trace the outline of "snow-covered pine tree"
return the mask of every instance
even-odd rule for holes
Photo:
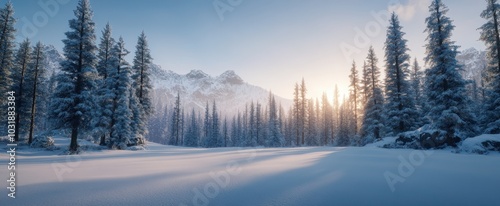
[[[295,144],[292,145],[297,146],[301,145],[300,144],[300,123],[301,105],[299,89],[299,86],[296,82],[294,89],[293,109],[292,115],[290,117],[290,122],[294,124],[292,125],[294,126],[289,128],[291,129],[293,128],[294,132],[295,139]]]
[[[411,86],[408,80],[409,64],[410,57],[407,53],[407,41],[404,37],[405,33],[401,31],[402,29],[397,15],[393,12],[389,21],[389,26],[387,30],[387,35],[385,43],[385,60],[386,64],[385,87],[385,94],[386,98],[385,105],[386,124],[388,135],[395,135],[407,131],[416,129],[419,124],[417,121],[419,117],[415,105],[414,98],[411,91]]]
[[[29,116],[30,112],[31,104],[29,100],[31,100],[31,96],[28,91],[32,91],[27,87],[30,83],[26,81],[28,74],[27,74],[29,65],[31,64],[32,58],[32,49],[30,41],[27,39],[20,43],[19,49],[16,52],[12,74],[10,79],[14,81],[12,88],[16,95],[16,108],[15,131],[15,135],[14,137],[15,141],[19,141],[19,137],[21,133],[25,133],[28,128]]]
[[[269,108],[268,133],[268,137],[266,140],[266,144],[264,145],[271,147],[279,147],[283,146],[284,142],[283,134],[281,133],[281,129],[279,124],[279,120],[276,102],[274,95],[270,91],[269,98]]]
[[[212,141],[210,141],[211,145],[210,147],[221,147],[222,145],[221,137],[220,126],[220,122],[218,114],[218,112],[215,100],[213,102],[212,114],[211,123],[212,123],[211,130],[211,137]]]
[[[11,87],[13,83],[11,79],[11,71],[14,65],[15,41],[15,35],[16,31],[15,26],[16,20],[14,17],[14,9],[11,2],[9,0],[4,8],[0,8],[0,94],[6,94]],[[6,98],[2,98],[0,101],[0,105],[2,111],[7,111],[4,109],[5,105]],[[3,118],[0,122],[0,124],[5,125],[6,118]],[[0,131],[2,133],[7,130],[3,130],[5,131]]]
[[[308,115],[307,116],[306,135],[306,145],[311,146],[316,146],[318,145],[318,141],[317,136],[318,138],[317,131],[317,120],[315,108],[314,101],[313,99],[309,99],[307,105],[307,111]]]
[[[187,127],[187,130],[185,134],[184,141],[184,146],[191,147],[197,147],[198,145],[198,138],[200,134],[199,132],[199,128],[197,120],[196,115],[194,108],[191,110],[190,121]]]
[[[361,131],[361,135],[364,137],[361,143],[363,145],[371,142],[375,139],[381,139],[383,134],[381,130],[384,128],[382,116],[383,110],[383,102],[384,100],[379,78],[380,76],[380,72],[378,66],[377,67],[378,60],[375,54],[373,47],[370,47],[367,58],[367,73],[369,74],[370,86],[371,91],[367,91],[368,95],[367,94],[368,99],[365,104],[365,107]]]
[[[500,5],[497,0],[487,0],[487,8],[481,13],[481,17],[488,21],[478,29],[482,30],[480,39],[487,45],[487,57],[488,63],[484,77],[484,82],[486,87],[484,111],[481,120],[484,126],[484,132],[489,133],[496,134],[500,133],[500,27],[500,16]]]
[[[355,119],[356,123],[354,126],[355,136],[358,132],[359,128],[358,124],[359,120],[360,102],[360,91],[361,89],[359,83],[359,77],[355,62],[353,61],[351,69],[351,72],[349,76],[350,82],[349,89],[350,93],[349,98],[352,102],[351,103],[353,111],[352,112],[354,116],[352,117]]]
[[[300,87],[300,119],[301,141],[301,145],[304,145],[305,143],[306,130],[307,118],[307,97],[306,99],[307,90],[304,78],[302,78],[302,81]]]
[[[416,58],[415,58],[411,67],[410,80],[411,90],[413,93],[412,97],[413,96],[416,108],[420,115],[424,114],[423,111],[424,98],[423,95],[423,73]],[[420,126],[422,125],[417,125]]]
[[[327,94],[324,92],[322,96],[322,104],[321,102],[322,107],[321,111],[322,115],[321,128],[321,145],[325,145],[329,144],[330,140],[330,135],[332,132],[332,124],[333,126],[332,119],[333,117],[331,105],[329,104]]]
[[[179,145],[180,140],[181,136],[181,108],[180,95],[178,91],[172,114],[171,129],[170,128],[171,134],[169,144],[174,145]]]
[[[138,38],[135,55],[133,62],[133,75],[135,92],[138,102],[139,115],[139,119],[142,124],[139,123],[137,129],[138,135],[146,136],[147,132],[147,125],[144,124],[149,118],[153,112],[153,109],[150,96],[152,88],[152,84],[150,78],[150,66],[152,62],[152,57],[151,57],[147,39],[145,34],[143,31]]]
[[[223,141],[223,147],[228,147],[228,146],[230,139],[228,130],[228,126],[227,117],[225,117],[223,122],[222,131],[222,136],[221,134]]]
[[[132,140],[135,138],[130,126],[132,121],[133,112],[130,108],[130,94],[132,91],[131,68],[129,63],[125,60],[125,56],[130,52],[125,49],[125,44],[121,36],[113,48],[112,52],[112,56],[110,60],[111,66],[108,72],[109,78],[106,79],[106,84],[112,86],[111,92],[112,90],[114,93],[112,115],[110,127],[110,138],[109,147],[115,149],[125,149],[129,146],[135,145]]]
[[[78,148],[77,138],[82,129],[87,130],[91,121],[93,111],[95,107],[93,92],[95,91],[97,73],[95,68],[96,64],[96,57],[95,53],[96,49],[95,41],[94,24],[92,20],[93,14],[88,0],[80,0],[77,7],[74,11],[75,18],[69,21],[70,31],[66,32],[66,39],[63,40],[64,46],[64,55],[66,58],[61,64],[61,72],[57,78],[58,82],[51,106],[52,117],[55,121],[56,128],[71,129],[71,141],[69,149],[71,153],[75,153]]]
[[[99,139],[99,144],[103,146],[107,144],[106,141],[106,137],[109,136],[110,130],[110,126],[113,107],[112,104],[114,97],[114,92],[111,91],[112,87],[107,86],[106,83],[109,82],[108,70],[111,66],[112,49],[116,41],[112,37],[112,32],[111,27],[108,22],[102,32],[102,35],[98,49],[98,62],[96,67],[99,75],[99,79],[97,80],[98,88],[96,92],[97,96],[97,102],[98,106],[95,111],[96,113],[94,121],[95,132]]]
[[[40,41],[33,47],[32,60],[29,66],[28,78],[32,85],[26,85],[31,87],[31,96],[30,123],[28,139],[28,144],[31,144],[33,139],[35,127],[35,117],[40,115],[38,114],[43,114],[46,106],[45,102],[39,102],[38,96],[42,96],[47,93],[46,88],[46,81],[45,77],[46,71],[44,67],[43,60],[45,58],[43,50],[44,46]]]
[[[429,68],[425,71],[426,77],[425,90],[430,109],[427,115],[431,123],[431,128],[438,129],[445,132],[445,143],[449,146],[455,146],[457,141],[454,137],[464,138],[468,137],[476,133],[476,123],[475,118],[469,107],[470,100],[466,94],[465,84],[466,83],[460,73],[461,68],[456,59],[458,46],[454,45],[455,42],[451,40],[451,35],[454,28],[452,21],[449,17],[445,16],[449,9],[440,0],[433,0],[429,8],[430,15],[425,21],[427,26],[425,32],[428,33],[426,48],[426,56],[425,61]],[[443,143],[435,142],[435,147],[439,146]]]
[[[332,105],[332,123],[331,138],[332,144],[338,136],[339,129],[340,123],[340,99],[339,92],[337,84],[336,84],[334,89]]]

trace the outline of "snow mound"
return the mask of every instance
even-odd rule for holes
[[[33,140],[31,144],[30,143],[30,147],[35,148],[43,148],[51,150],[55,149],[55,142],[53,137],[49,136],[36,136]]]
[[[463,141],[460,147],[460,151],[463,151],[469,153],[488,154],[490,150],[491,151],[499,151],[500,153],[500,134],[484,134],[473,138],[469,138]]]
[[[382,139],[374,142],[374,143],[369,144],[365,145],[365,147],[374,148],[386,148],[388,144],[389,145],[393,145],[396,140],[396,137],[386,137]]]

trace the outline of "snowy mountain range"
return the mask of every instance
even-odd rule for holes
[[[481,77],[481,72],[484,68],[487,62],[486,61],[486,52],[484,51],[480,51],[474,48],[471,48],[464,50],[458,55],[457,54],[457,59],[462,66],[463,64],[463,69],[464,69],[462,74],[465,80],[466,79],[474,80],[479,84]]]
[[[245,105],[252,101],[261,103],[264,108],[268,101],[269,96],[269,92],[262,88],[247,83],[233,71],[229,70],[214,78],[200,70],[193,70],[186,74],[182,75],[169,70],[165,70],[157,65],[153,65],[152,70],[152,77],[154,88],[153,101],[156,106],[156,108],[173,105],[177,93],[180,93],[181,101],[185,109],[189,109],[193,108],[197,111],[202,112],[208,102],[211,109],[214,100],[217,104],[218,109],[227,115],[234,115],[239,111],[243,112]],[[277,102],[287,109],[292,105],[292,101],[278,96],[275,96]]]
[[[269,91],[257,86],[246,83],[245,81],[232,70],[227,71],[218,76],[213,77],[200,70],[193,70],[186,74],[182,75],[170,70],[164,70],[160,65],[151,64],[151,77],[154,89],[153,94],[153,102],[157,112],[163,112],[163,108],[166,106],[171,108],[175,101],[175,98],[179,92],[183,108],[189,113],[193,107],[198,112],[203,112],[208,101],[210,108],[212,108],[213,101],[216,101],[218,109],[224,114],[230,116],[244,110],[246,105],[252,101],[261,103],[263,109],[267,104],[269,96]],[[59,71],[60,63],[65,58],[53,45],[48,45],[44,47],[45,55],[45,60],[49,74],[56,73]],[[286,110],[292,105],[292,101],[275,95],[277,103],[280,103]]]

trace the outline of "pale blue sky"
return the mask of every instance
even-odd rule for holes
[[[281,96],[291,98],[293,93],[293,85],[304,77],[308,86],[310,97],[319,97],[324,90],[331,96],[336,83],[343,94],[347,91],[349,68],[354,59],[360,67],[366,55],[369,45],[373,45],[380,61],[379,66],[383,68],[383,47],[387,23],[378,21],[373,14],[394,11],[400,14],[412,58],[416,57],[423,63],[425,37],[424,30],[429,0],[278,0],[219,0],[232,10],[223,13],[224,20],[221,19],[213,5],[214,0],[152,0],[132,1],[110,0],[91,0],[98,38],[107,21],[112,25],[114,37],[123,36],[129,50],[133,52],[139,33],[144,30],[148,37],[154,62],[164,68],[183,74],[193,69],[200,69],[211,75],[216,76],[227,70],[234,70],[247,82],[268,89]],[[46,44],[52,44],[61,50],[64,34],[68,29],[68,20],[73,17],[73,11],[76,7],[77,0],[12,0],[18,20],[19,39],[29,37],[34,41],[41,41]],[[477,29],[484,21],[478,16],[485,6],[485,2],[481,0],[443,0],[450,9],[448,15],[453,19],[456,27],[453,38],[463,49],[473,47],[484,49],[483,43],[479,41],[479,33]],[[56,12],[47,12],[39,2],[58,2],[56,7],[50,5],[51,9],[57,8]],[[358,50],[350,55],[341,50],[346,45],[352,46]],[[358,30],[366,35],[368,41],[356,43],[360,36]],[[31,24],[35,27],[35,32],[26,29]],[[242,3],[232,5],[231,2]]]

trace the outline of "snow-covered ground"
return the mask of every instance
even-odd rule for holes
[[[16,199],[8,198],[5,180],[0,195],[0,205],[72,205],[174,205],[247,205],[251,206],[266,205],[422,205],[500,205],[500,153],[494,152],[484,155],[462,153],[456,154],[449,150],[423,151],[396,149],[384,149],[372,146],[360,148],[311,147],[299,148],[228,148],[208,149],[173,147],[149,143],[147,150],[137,151],[114,151],[104,150],[87,152],[76,156],[57,155],[63,151],[50,151],[22,148],[17,154],[17,178]],[[7,156],[3,151],[0,160],[4,165],[0,171],[3,178],[7,179]],[[67,144],[62,139],[55,139],[60,144]]]

